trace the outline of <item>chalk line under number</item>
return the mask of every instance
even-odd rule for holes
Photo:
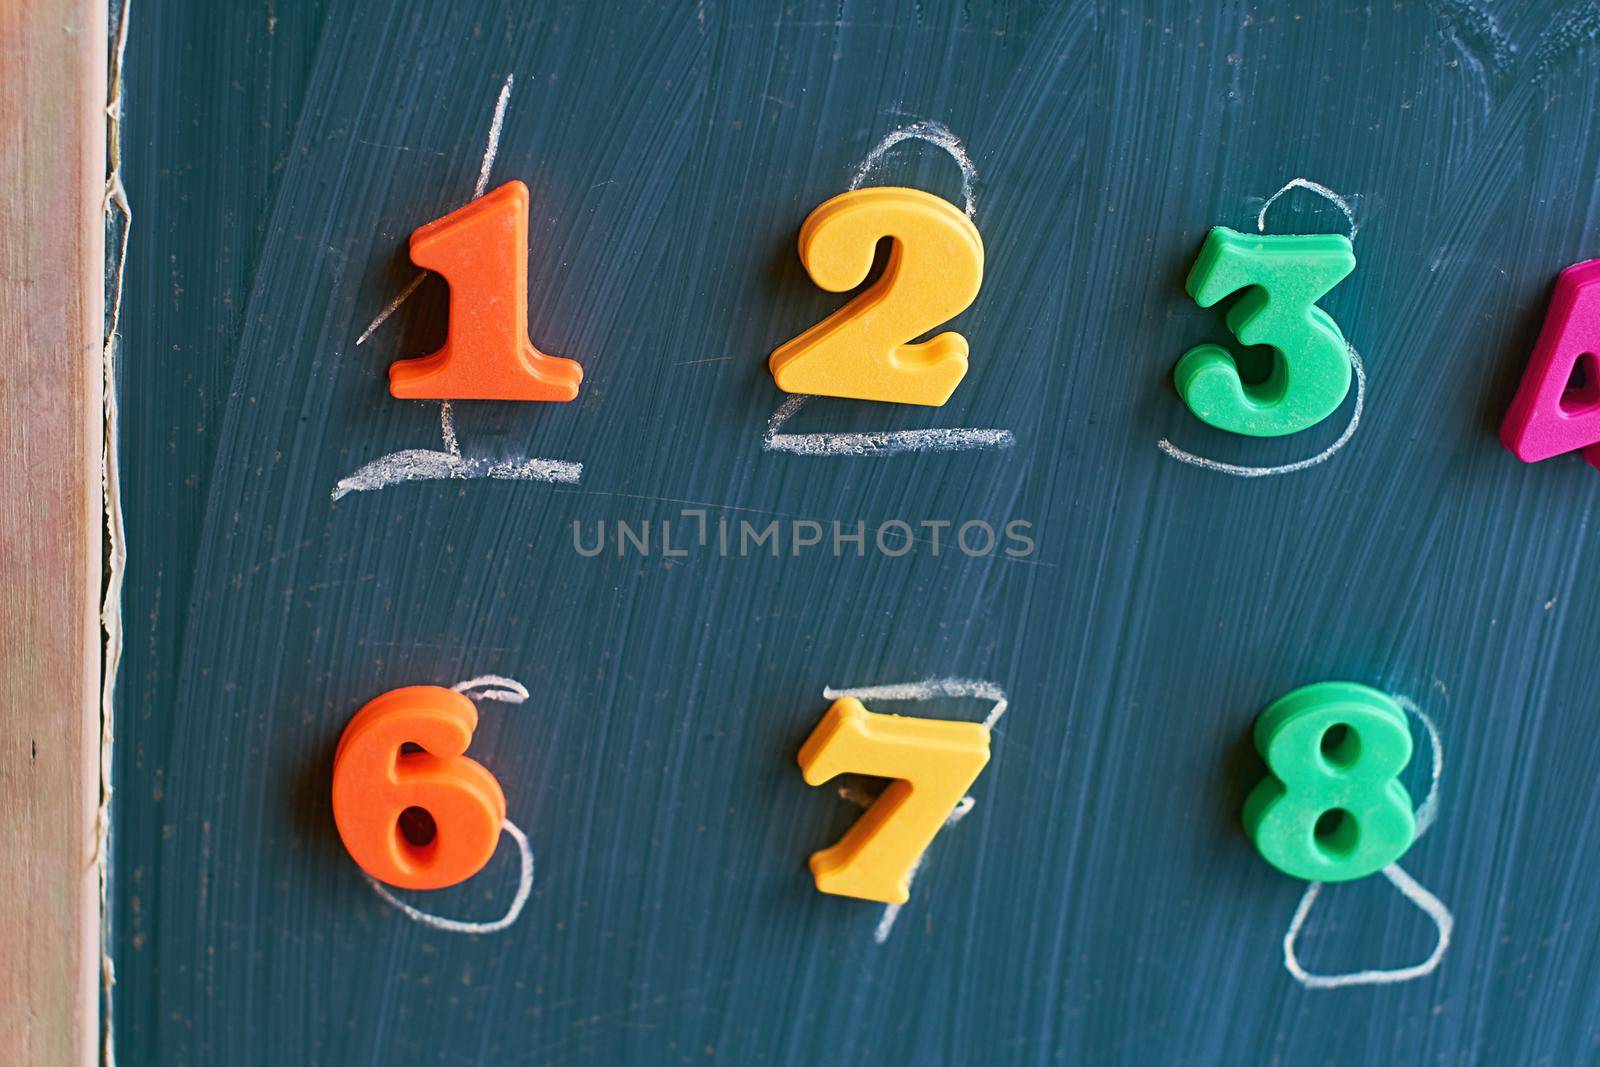
[[[892,431],[816,433],[798,434],[777,432],[812,397],[808,394],[796,394],[788,397],[771,415],[763,441],[763,450],[809,456],[879,456],[910,452],[949,452],[1010,448],[1015,442],[1014,433],[1001,429],[923,429]]]
[[[386,886],[364,871],[363,876],[381,898],[411,919],[429,927],[452,933],[475,934],[492,933],[507,928],[515,922],[523,910],[531,893],[534,873],[534,857],[527,835],[508,818],[502,822],[502,831],[512,838],[519,851],[519,875],[517,889],[505,913],[498,919],[480,922],[451,919],[427,912],[402,900]],[[514,679],[496,675],[482,675],[456,684],[450,688],[475,700],[493,700],[511,703],[524,703],[530,696],[525,686]]]
[[[583,465],[578,462],[537,458],[518,461],[496,461],[467,458],[446,452],[423,449],[409,449],[385,455],[369,462],[337,482],[331,498],[336,501],[352,492],[370,491],[409,481],[453,479],[487,479],[517,481],[533,481],[563,484],[579,484]]]
[[[1404,897],[1427,915],[1437,929],[1436,946],[1424,960],[1414,965],[1392,969],[1369,969],[1350,973],[1327,975],[1308,972],[1299,962],[1296,952],[1296,941],[1325,883],[1310,882],[1297,906],[1283,941],[1284,963],[1290,974],[1307,989],[1329,989],[1363,985],[1393,984],[1425,976],[1437,969],[1449,945],[1454,925],[1453,915],[1442,901],[1419,883],[1396,862],[1387,866],[1380,872]],[[1404,697],[1395,697],[1398,703],[1421,722],[1428,736],[1431,749],[1431,774],[1428,794],[1416,810],[1416,828],[1413,844],[1437,820],[1443,760],[1441,739],[1433,720],[1413,701]]]
[[[937,697],[975,698],[993,701],[992,706],[982,724],[991,730],[1008,709],[1008,698],[1003,689],[993,682],[955,677],[943,677],[914,682],[839,689],[824,687],[824,698],[831,701],[847,696],[866,701],[894,701],[923,700]],[[874,943],[881,944],[887,940],[904,905],[891,903],[885,907],[874,932]],[[956,824],[974,808],[975,798],[966,795],[945,819],[944,828]],[[865,808],[878,799],[852,787],[840,787],[840,796]],[[907,878],[908,888],[925,860],[925,852],[913,866]]]

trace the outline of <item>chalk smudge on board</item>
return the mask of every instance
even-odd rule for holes
[[[363,871],[362,875],[381,898],[411,919],[429,927],[451,933],[478,934],[497,932],[512,925],[521,914],[531,893],[534,871],[534,858],[527,835],[509,819],[504,819],[502,831],[512,839],[519,851],[519,875],[517,888],[507,911],[498,919],[481,922],[457,920],[436,915],[415,907],[401,899],[375,878]],[[520,704],[530,697],[526,686],[514,679],[496,675],[481,675],[449,687],[475,700],[492,700]]]
[[[1457,50],[1462,66],[1469,71],[1477,84],[1482,103],[1482,112],[1485,117],[1489,116],[1493,103],[1493,82],[1498,80],[1510,67],[1516,46],[1491,14],[1482,6],[1469,0],[1430,0],[1428,6],[1441,23],[1439,36]]]
[[[1556,66],[1600,36],[1600,3],[1592,0],[1568,16],[1563,23],[1544,34],[1533,57],[1533,79],[1536,83],[1545,81]]]
[[[939,698],[975,698],[991,701],[992,705],[983,722],[986,728],[993,729],[1009,708],[1008,697],[1001,687],[989,681],[956,677],[943,677],[914,682],[839,689],[824,687],[823,698],[832,701],[846,696],[865,701],[903,701]],[[904,905],[891,903],[885,907],[874,932],[874,943],[881,944],[886,942]],[[839,788],[840,797],[865,808],[878,799],[855,786],[846,785]],[[973,809],[976,800],[969,795],[960,800],[942,825],[946,828],[955,825]],[[913,866],[907,877],[908,888],[927,857],[925,852]]]
[[[411,481],[481,479],[576,484],[581,480],[582,463],[538,458],[500,461],[463,457],[454,422],[452,402],[440,401],[440,432],[445,451],[409,449],[387,454],[365,464],[338,481],[330,497],[335,502],[352,492],[372,491]],[[505,116],[515,74],[508,74],[496,100],[486,145],[474,191],[474,200],[485,193],[502,135]],[[430,272],[422,271],[379,315],[355,342],[358,346],[368,339],[417,289]]]
[[[1285,968],[1303,986],[1309,989],[1330,989],[1354,986],[1395,984],[1430,975],[1441,963],[1453,933],[1454,919],[1447,906],[1395,862],[1388,865],[1380,872],[1404,897],[1427,915],[1437,930],[1436,946],[1424,960],[1414,965],[1392,969],[1372,969],[1333,975],[1314,974],[1305,970],[1295,953],[1297,940],[1325,884],[1313,882],[1309,884],[1295,910],[1283,942]],[[1435,722],[1410,698],[1397,696],[1395,700],[1423,725],[1431,747],[1430,785],[1428,793],[1416,810],[1416,827],[1413,844],[1434,824],[1438,814],[1443,761],[1441,741]]]
[[[769,419],[768,427],[763,439],[763,449],[767,451],[809,456],[879,456],[910,452],[952,452],[1011,448],[1016,440],[1010,430],[960,428],[857,432],[833,432],[798,434],[777,432],[812,397],[807,394],[796,394],[786,399]]]
[[[1348,443],[1360,425],[1366,399],[1367,381],[1363,360],[1352,344],[1346,341],[1346,351],[1356,378],[1356,397],[1350,420],[1335,441],[1315,455],[1303,460],[1272,466],[1250,466],[1227,463],[1201,456],[1178,447],[1169,438],[1160,438],[1157,443],[1158,449],[1177,461],[1203,469],[1243,478],[1254,478],[1287,474],[1311,468],[1328,460]],[[1332,202],[1345,217],[1349,236],[1353,241],[1358,227],[1350,201],[1325,185],[1303,177],[1295,177],[1264,201],[1257,218],[1258,232],[1265,232],[1268,209],[1283,195],[1295,188],[1304,188]]]

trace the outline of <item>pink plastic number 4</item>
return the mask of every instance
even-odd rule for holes
[[[1539,339],[1501,431],[1501,441],[1521,460],[1531,463],[1580,448],[1590,465],[1600,469],[1600,258],[1570,266],[1560,274]],[[1573,386],[1574,373],[1581,367],[1582,385]]]

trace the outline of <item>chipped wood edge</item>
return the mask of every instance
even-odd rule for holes
[[[96,817],[100,793],[100,650],[98,611],[102,582],[102,342],[105,272],[102,202],[106,157],[107,12],[105,0],[10,0],[0,8],[0,183],[4,241],[0,241],[0,432],[6,441],[0,456],[0,930],[0,1049],[12,1063],[94,1064],[98,1049],[100,966]]]

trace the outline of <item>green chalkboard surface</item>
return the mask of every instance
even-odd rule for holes
[[[1600,254],[1600,26],[1591,3],[987,3],[920,0],[422,3],[153,0],[135,6],[127,50],[123,174],[132,209],[118,397],[129,553],[125,653],[117,688],[110,922],[112,1043],[121,1064],[1572,1064],[1600,1062],[1600,852],[1594,563],[1599,475],[1574,455],[1525,466],[1495,440],[1561,267]],[[775,388],[766,355],[844,302],[808,279],[795,240],[811,208],[855,185],[911,185],[968,209],[985,243],[985,280],[973,305],[949,324],[971,342],[971,370],[944,408],[787,396]],[[524,903],[514,834],[478,876],[455,889],[381,897],[340,846],[329,801],[335,742],[358,707],[391,687],[483,678],[473,753],[500,781],[532,870]],[[1206,427],[1173,391],[1172,365],[1196,343],[1238,344],[1183,283],[1210,227],[1256,230],[1354,234],[1355,270],[1321,301],[1359,356],[1360,383],[1326,422],[1288,437],[1253,440]],[[1240,828],[1243,797],[1265,772],[1249,737],[1258,710],[1298,684],[1361,681],[1403,699],[1417,748],[1404,781],[1427,831],[1389,872],[1316,890],[1269,867]],[[895,909],[817,892],[805,860],[845,832],[877,782],[804,783],[795,757],[836,691],[865,688],[873,710],[993,723],[992,756]],[[572,403],[395,401],[388,364],[436,349],[447,333],[447,286],[409,263],[410,231],[515,178],[530,188],[529,321],[533,342],[584,367]]]

